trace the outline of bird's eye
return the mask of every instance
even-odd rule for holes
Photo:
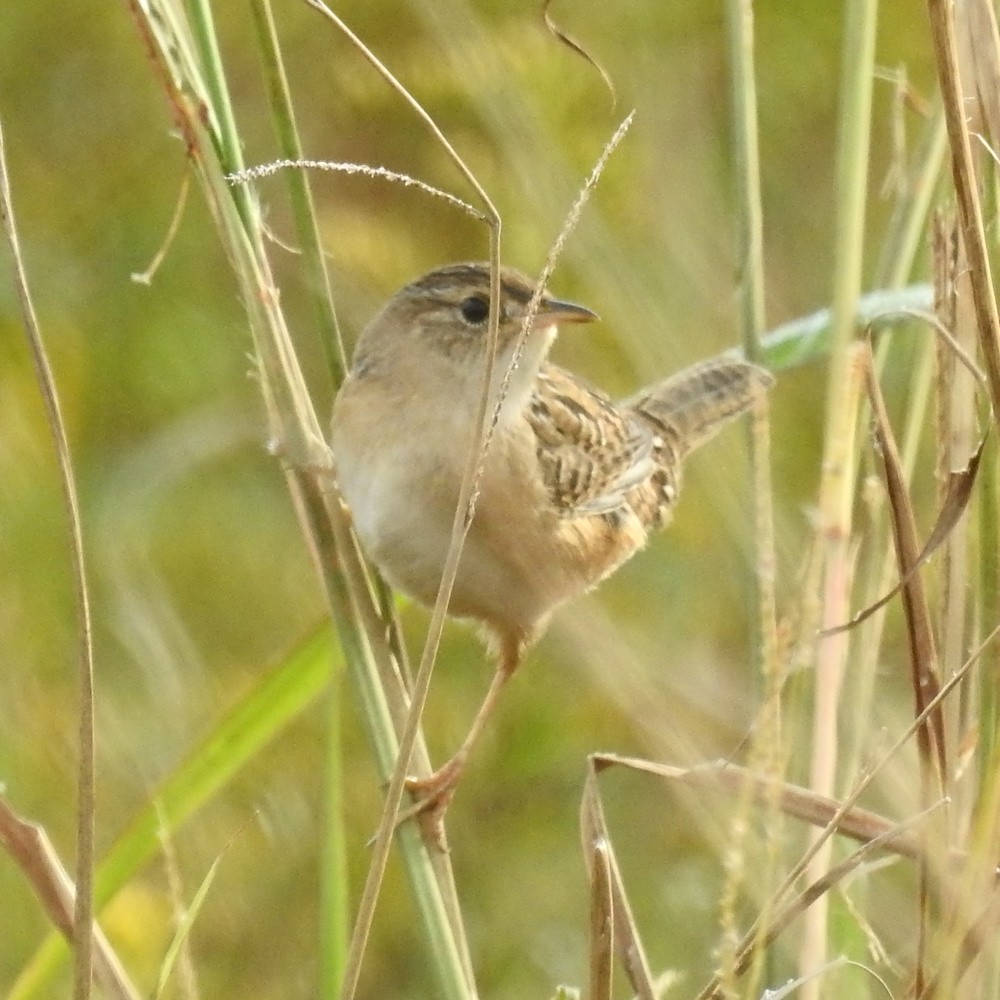
[[[463,318],[467,322],[474,325],[482,324],[486,319],[489,313],[489,304],[488,299],[481,295],[474,295],[466,298],[460,303],[459,308]]]

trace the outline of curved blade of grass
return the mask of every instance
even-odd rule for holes
[[[77,661],[79,704],[77,747],[77,792],[76,891],[74,899],[73,938],[75,942],[74,997],[78,1000],[90,1000],[94,961],[91,929],[93,922],[93,876],[96,790],[94,702],[94,659],[91,603],[79,500],[69,441],[55,378],[35,310],[20,247],[7,168],[3,132],[0,128],[0,221],[12,256],[14,285],[21,309],[23,325],[55,450],[63,503],[68,523],[79,650]]]
[[[920,574],[915,571],[920,558],[914,514],[898,450],[875,370],[873,357],[869,354],[865,373],[869,398],[875,417],[875,434],[888,492],[893,535],[897,554],[911,665],[911,677],[916,713],[920,714],[940,689],[940,669],[926,591]],[[943,711],[938,710],[916,731],[921,769],[921,787],[926,796],[934,779],[933,795],[946,795],[948,772]]]
[[[326,627],[295,649],[277,668],[267,675],[222,719],[214,731],[171,774],[124,831],[95,873],[95,907],[103,907],[159,850],[161,818],[171,832],[178,829],[227,784],[230,779],[324,690],[331,676],[331,662],[337,671],[343,666],[338,648]],[[6,1000],[21,1000],[51,996],[51,979],[69,953],[63,939],[53,932],[41,945],[14,984]]]
[[[761,346],[761,363],[775,371],[791,369],[823,358],[829,353],[831,338],[831,310],[822,308],[816,312],[781,325],[764,336]],[[858,299],[855,321],[856,326],[898,323],[912,319],[904,313],[909,310],[930,311],[933,306],[933,290],[930,284],[918,284],[895,290],[874,290]]]
[[[612,916],[608,930],[613,934],[613,946],[634,992],[639,1000],[655,1000],[656,992],[650,968],[617,861],[604,813],[598,778],[599,768],[592,757],[588,763],[580,811],[580,830],[585,859],[588,865],[596,860],[601,871],[588,870],[593,893],[610,891],[610,912]],[[599,855],[595,857],[595,848],[599,848]]]

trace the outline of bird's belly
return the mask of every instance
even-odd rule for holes
[[[393,585],[425,603],[432,603],[440,580],[458,493],[458,485],[446,474],[444,465],[434,456],[425,454],[415,461],[412,448],[395,449],[383,443],[380,448],[370,450],[356,461],[337,461],[338,486],[351,511],[354,527],[366,551]]]
[[[373,448],[356,461],[338,461],[337,474],[338,486],[351,511],[354,527],[366,551],[393,586],[425,604],[433,605],[439,588],[450,543],[461,482],[461,464],[454,455],[425,447],[418,456],[407,441],[398,450],[383,439],[377,450]],[[481,617],[480,608],[491,592],[502,590],[505,585],[503,569],[476,545],[477,533],[474,529],[465,542],[453,593],[452,614]]]
[[[477,619],[502,631],[513,631],[528,636],[535,633],[555,607],[592,586],[628,558],[643,542],[646,534],[638,523],[613,525],[601,515],[567,519],[555,512],[534,466],[524,461],[525,442],[499,433],[491,447],[481,481],[475,516],[465,540],[449,607],[452,615]],[[416,461],[411,441],[398,449],[384,439],[351,462],[338,461],[338,485],[352,512],[356,530],[367,552],[393,586],[425,604],[435,603],[450,543],[463,465],[448,448],[425,449]]]

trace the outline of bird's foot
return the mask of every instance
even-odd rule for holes
[[[458,754],[427,777],[406,777],[405,787],[413,799],[413,804],[399,814],[399,824],[414,817],[418,821],[425,841],[441,850],[445,850],[444,815],[454,796],[465,762],[463,757]]]

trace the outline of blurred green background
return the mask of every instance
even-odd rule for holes
[[[160,780],[257,678],[323,621],[324,605],[275,459],[268,454],[243,310],[196,186],[169,254],[149,287],[131,281],[162,245],[186,169],[185,156],[125,5],[63,5],[7,4],[0,25],[0,106],[23,248],[69,428],[82,499],[97,626],[99,850],[105,850]],[[597,309],[604,322],[560,340],[554,357],[614,393],[625,393],[738,341],[724,9],[716,2],[561,3],[553,16],[607,68],[619,93],[614,107],[596,71],[545,32],[537,1],[345,0],[335,7],[433,115],[502,211],[504,261],[537,273],[581,182],[627,109],[638,111],[561,261],[552,289]],[[611,581],[561,614],[508,693],[449,814],[455,865],[482,988],[491,998],[540,997],[585,975],[586,886],[576,824],[586,753],[607,748],[686,763],[733,753],[745,732],[756,697],[748,623],[750,557],[743,435],[734,428],[693,460],[674,525]],[[73,857],[76,645],[66,529],[50,444],[4,256],[0,312],[0,780],[15,808],[46,826],[67,863]],[[175,845],[188,896],[219,853],[229,847],[191,941],[206,998],[313,996],[318,908],[316,842],[324,820],[325,710],[317,704],[181,831]],[[768,1],[756,5],[769,326],[827,304],[831,260],[833,158],[842,19],[839,5]],[[636,777],[607,776],[611,820],[654,968],[682,968],[695,985],[712,969],[720,861],[708,844],[725,829],[725,804],[683,797]],[[415,117],[329,25],[301,3],[286,0],[275,7],[307,156],[387,166],[468,197],[455,171]],[[398,285],[443,262],[487,256],[486,229],[440,203],[383,182],[319,173],[312,177],[341,321],[349,341]],[[817,475],[823,384],[819,369],[785,375],[774,395],[774,456],[780,599],[797,596]],[[362,983],[366,997],[433,995],[401,869],[392,862]],[[425,722],[436,760],[456,746],[490,677],[481,647],[467,629],[449,625]],[[170,900],[159,862],[117,897],[105,925],[133,974],[147,985],[170,938]],[[276,157],[248,8],[229,2],[216,11],[248,164]],[[346,792],[354,885],[363,878],[381,797],[351,690],[345,687]],[[11,863],[0,858],[0,990],[9,985],[48,927]],[[928,94],[932,78],[923,10],[901,0],[882,4],[878,60]],[[283,297],[321,413],[332,398],[295,255],[273,246]],[[871,181],[873,234],[892,206],[879,192],[892,160],[892,85],[876,83]],[[281,177],[259,185],[277,238],[293,240]],[[427,615],[404,608],[412,650],[421,644]]]

